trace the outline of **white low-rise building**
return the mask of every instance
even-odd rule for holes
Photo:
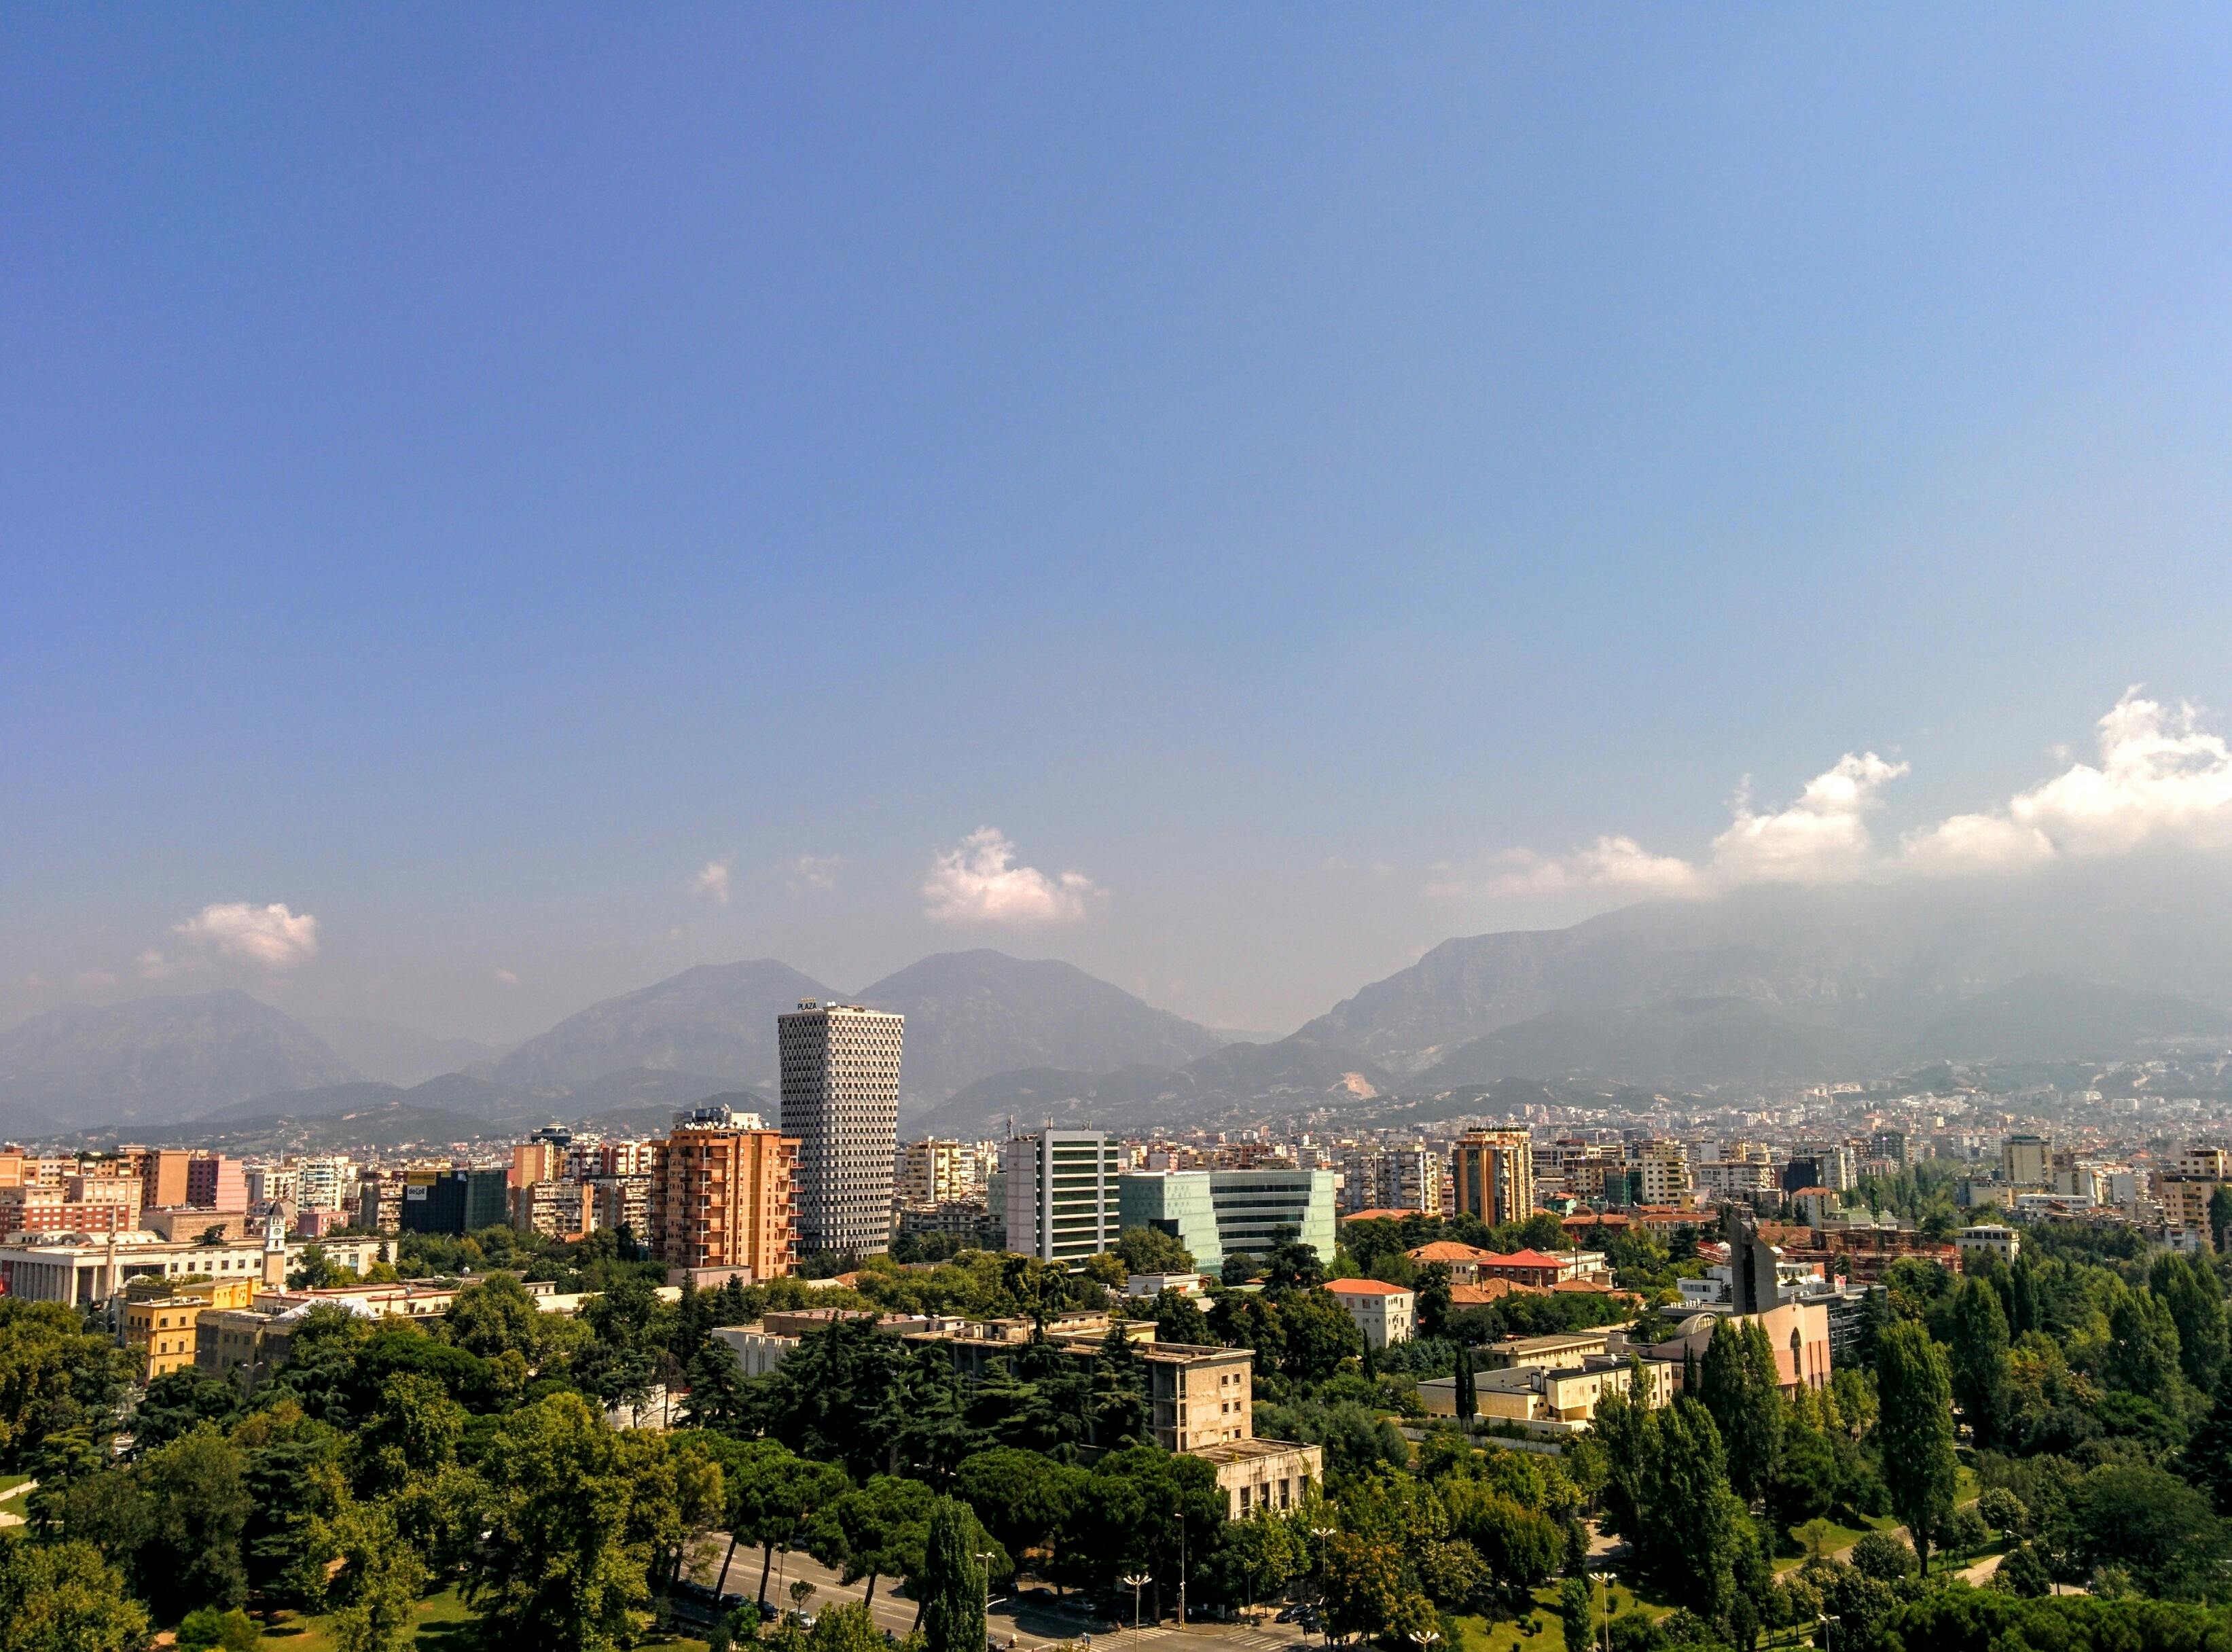
[[[1358,1325],[1368,1347],[1380,1348],[1411,1339],[1414,1333],[1416,1293],[1409,1288],[1377,1280],[1345,1279],[1327,1281],[1323,1288],[1338,1300]]]

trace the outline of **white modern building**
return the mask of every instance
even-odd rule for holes
[[[795,1173],[797,1251],[802,1255],[823,1250],[864,1256],[888,1250],[892,1228],[898,1101],[904,1017],[861,1007],[803,1000],[795,1012],[778,1015],[782,1133],[800,1141]]]
[[[1046,1129],[1010,1140],[1002,1147],[1002,1176],[1007,1250],[1050,1261],[1072,1261],[1110,1249],[1119,1235],[1119,1152],[1104,1131]]]

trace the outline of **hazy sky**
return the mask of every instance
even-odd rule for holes
[[[934,949],[982,944],[1069,959],[1179,1012],[1222,1026],[1286,1028],[1441,939],[1766,876],[1958,875],[2172,839],[2232,841],[2232,20],[2221,8],[394,7],[0,9],[0,1022],[55,1002],[239,983],[285,1007],[502,1038],[692,963],[771,954],[848,988]]]

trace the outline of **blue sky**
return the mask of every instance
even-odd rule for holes
[[[1067,959],[1217,1025],[1287,1027],[1448,935],[1551,923],[1755,865],[1716,846],[1742,782],[1767,822],[1848,752],[1906,767],[1826,812],[1865,872],[1950,815],[2028,820],[2012,801],[2094,756],[2095,723],[2142,683],[2177,763],[2216,774],[2207,735],[2232,725],[2232,21],[2201,9],[592,9],[393,7],[0,12],[0,1021],[58,1001],[238,982],[288,1007],[501,1038],[694,962],[773,954],[847,988],[935,948],[981,943]],[[1642,876],[1562,858],[1604,837],[1635,840]]]

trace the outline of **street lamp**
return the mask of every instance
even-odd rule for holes
[[[1335,1533],[1338,1528],[1321,1526],[1313,1526],[1307,1528],[1319,1545],[1318,1564],[1321,1574],[1323,1567],[1322,1546],[1326,1539]],[[1320,1629],[1328,1644],[1333,1641],[1330,1626],[1324,1615],[1325,1608],[1324,1590],[1321,1579],[1319,1591]]]
[[[989,1615],[991,1600],[989,1593],[989,1580],[990,1577],[989,1562],[996,1552],[973,1552],[983,1572],[983,1613],[985,1620],[985,1633],[988,1647],[989,1642]]]
[[[1833,1645],[1833,1627],[1841,1624],[1841,1615],[1819,1615],[1818,1621],[1823,1629],[1825,1652]]]
[[[1609,1584],[1613,1575],[1608,1571],[1598,1571],[1589,1574],[1601,1591],[1600,1622],[1600,1635],[1606,1652],[1609,1652]]]
[[[1119,1583],[1133,1589],[1134,1594],[1134,1625],[1135,1632],[1139,1629],[1140,1613],[1140,1591],[1145,1584],[1150,1580],[1150,1574],[1127,1574],[1119,1578]]]

